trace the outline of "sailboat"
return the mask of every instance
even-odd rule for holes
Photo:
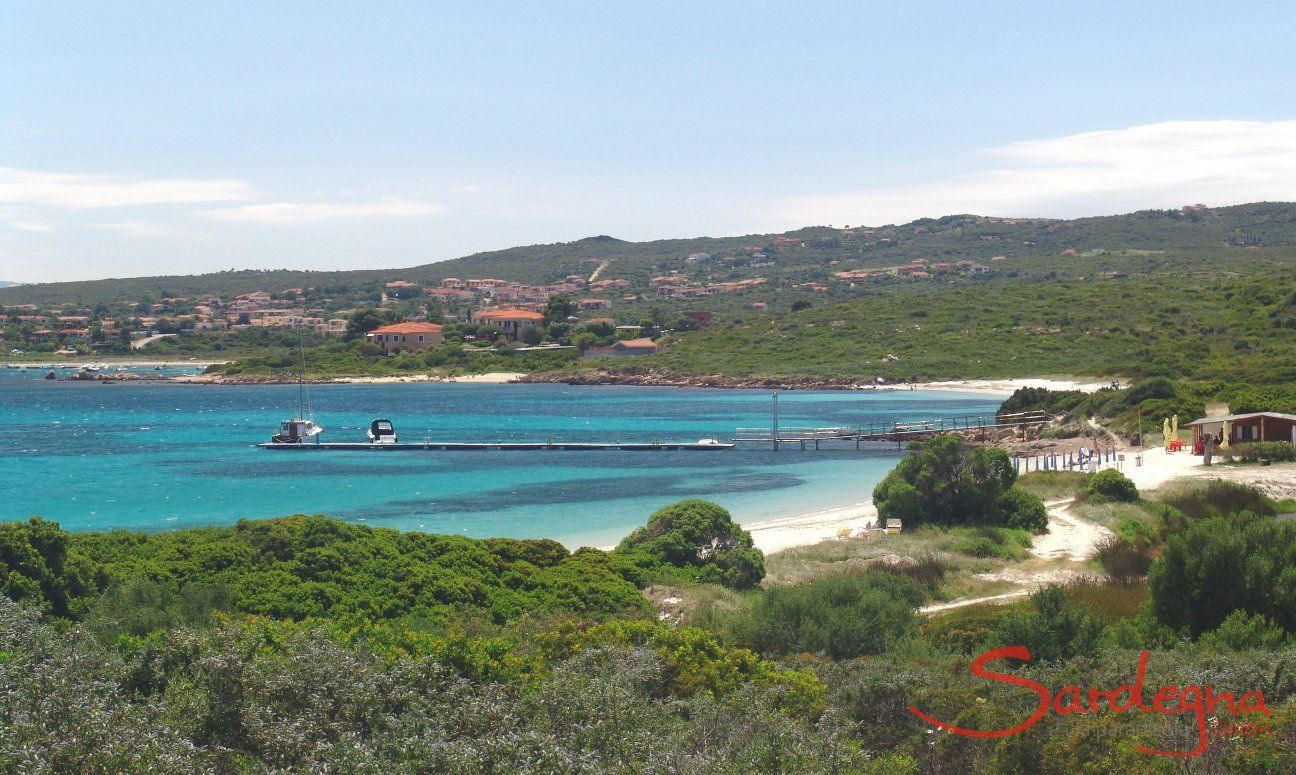
[[[313,421],[313,414],[305,381],[305,359],[300,326],[298,323],[297,329],[299,336],[299,355],[300,361],[298,377],[298,405],[296,417],[280,423],[278,432],[272,436],[271,442],[278,444],[296,444],[319,443],[319,437],[324,429]]]

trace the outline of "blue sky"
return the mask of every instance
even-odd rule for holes
[[[956,212],[1073,217],[1203,201],[1215,205],[1265,199],[1296,199],[1295,8],[1289,4],[1104,3],[1047,4],[739,3],[6,3],[0,6],[0,279],[43,281],[248,268],[344,268],[411,265],[520,244],[570,240],[601,233],[632,239],[766,232],[814,224],[877,224]]]

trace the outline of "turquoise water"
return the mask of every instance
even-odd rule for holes
[[[297,387],[69,383],[40,380],[35,373],[0,369],[0,520],[40,515],[73,530],[137,529],[154,531],[300,513],[323,513],[376,526],[473,536],[551,537],[572,545],[613,543],[661,506],[686,496],[718,501],[744,522],[850,505],[864,500],[898,458],[893,445],[815,452],[757,449],[702,452],[355,452],[281,453],[256,448],[296,407]],[[655,388],[411,383],[407,384],[314,386],[309,393],[326,441],[360,441],[373,417],[391,418],[404,440],[653,440],[729,439],[737,427],[769,426],[771,403],[768,392]],[[828,426],[994,411],[999,401],[982,394],[895,392],[783,392],[779,413],[783,426]]]

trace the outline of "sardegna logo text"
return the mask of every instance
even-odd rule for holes
[[[975,677],[1032,690],[1038,697],[1038,705],[1032,714],[1016,726],[998,730],[972,730],[943,722],[910,705],[910,712],[941,729],[970,738],[989,739],[1006,737],[1020,733],[1032,727],[1051,711],[1058,716],[1099,713],[1104,702],[1111,711],[1118,714],[1130,711],[1168,715],[1191,713],[1195,716],[1198,733],[1198,745],[1190,751],[1169,751],[1137,747],[1141,753],[1184,758],[1198,756],[1206,750],[1209,740],[1207,717],[1222,705],[1234,716],[1255,714],[1271,716],[1261,691],[1249,691],[1238,697],[1231,693],[1216,694],[1212,685],[1166,685],[1155,693],[1150,702],[1145,698],[1144,683],[1149,656],[1148,650],[1141,652],[1135,682],[1106,691],[1090,687],[1086,694],[1077,685],[1067,685],[1054,694],[1043,684],[1015,675],[986,669],[986,663],[1008,658],[1030,661],[1030,651],[1023,646],[1007,646],[988,651],[973,660],[970,670]]]

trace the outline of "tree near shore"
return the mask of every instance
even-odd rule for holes
[[[910,525],[929,524],[948,525],[1007,525],[1042,533],[1048,521],[1042,503],[1033,495],[1011,489],[1018,475],[1007,454],[1002,450],[973,447],[954,435],[943,435],[911,446],[910,451],[887,477],[875,487],[873,498],[882,519],[899,519]]]
[[[751,535],[732,520],[728,511],[716,504],[698,499],[686,499],[660,509],[651,516],[646,526],[636,530],[621,542],[617,551],[640,551],[663,563],[695,572],[699,580],[713,582],[735,589],[751,589],[764,578],[764,557],[760,550],[755,548]]]

